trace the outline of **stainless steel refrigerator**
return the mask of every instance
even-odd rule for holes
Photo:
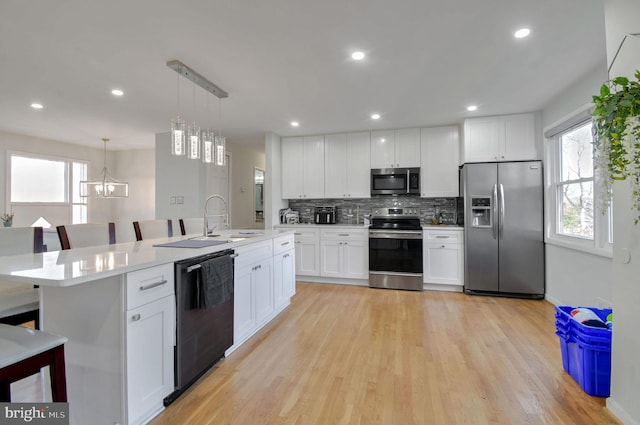
[[[464,288],[466,293],[475,294],[502,295],[537,298],[543,298],[545,290],[543,224],[543,182],[542,163],[538,161],[523,162],[481,163],[465,164],[462,168],[462,178],[465,214],[465,278]]]

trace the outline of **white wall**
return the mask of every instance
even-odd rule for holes
[[[233,211],[232,222],[233,227],[240,229],[262,228],[264,224],[257,225],[255,221],[255,208],[254,201],[255,197],[254,184],[254,171],[255,167],[265,170],[265,152],[248,149],[233,143],[228,143],[227,148],[232,157],[231,180],[230,194],[231,200],[231,211]]]
[[[265,184],[265,203],[264,207],[265,221],[265,229],[272,229],[274,225],[279,224],[279,210],[288,206],[288,201],[282,199],[281,184],[281,138],[277,135],[273,133],[265,133],[265,150],[266,156],[265,161],[266,165]]]
[[[626,182],[614,184],[614,237],[613,292],[614,330],[613,335],[611,396],[607,401],[607,407],[627,425],[640,424],[640,345],[640,333],[638,329],[638,314],[640,310],[640,286],[637,279],[640,274],[640,227],[633,224],[638,212],[631,210],[631,190]],[[605,0],[605,14],[607,45],[607,57],[610,64],[625,33],[640,33],[640,2],[636,0]],[[610,72],[611,77],[623,76],[632,77],[635,71],[640,68],[640,38],[628,38]]]
[[[551,302],[557,305],[611,306],[612,302],[612,259],[547,243],[545,247],[546,261],[546,298]],[[567,119],[578,110],[591,102],[591,97],[598,92],[601,85],[607,79],[606,66],[604,61],[587,73],[572,85],[560,93],[545,106],[542,113],[542,120],[543,128],[555,125],[560,121]]]

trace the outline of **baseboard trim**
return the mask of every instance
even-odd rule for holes
[[[625,425],[640,425],[638,421],[634,420],[628,412],[618,403],[610,397],[606,401],[606,408],[621,422]]]

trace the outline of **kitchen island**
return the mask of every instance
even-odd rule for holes
[[[231,230],[220,233],[218,245],[198,248],[158,247],[154,245],[190,239],[184,236],[0,258],[0,279],[9,281],[40,285],[41,330],[65,336],[70,340],[65,346],[70,424],[127,425],[146,423],[163,409],[162,401],[174,388],[175,303],[174,288],[174,262],[229,249],[240,255],[235,262],[234,297],[234,345],[226,353],[231,352],[285,308],[295,291],[293,233],[278,231],[261,231],[257,234],[246,231]]]

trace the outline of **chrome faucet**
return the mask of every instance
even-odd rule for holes
[[[226,200],[222,196],[214,194],[208,197],[205,201],[203,209],[203,237],[207,237],[208,233],[207,218],[207,207],[210,200],[215,198],[219,199],[223,202],[224,206],[224,214],[213,215],[216,217],[224,217],[224,223],[225,229],[228,229],[228,205]]]

